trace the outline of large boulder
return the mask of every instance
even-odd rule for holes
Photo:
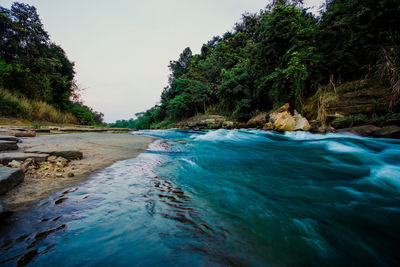
[[[269,122],[265,123],[263,128],[267,130],[271,129],[279,131],[294,131],[298,130],[307,131],[311,128],[308,120],[296,111],[295,111],[293,117],[289,110],[289,104],[287,103],[275,111],[269,114]]]
[[[295,110],[294,113],[293,117],[295,120],[296,124],[294,128],[295,132],[296,130],[309,131],[311,129],[310,122],[309,124],[308,120]]]
[[[273,118],[275,118],[273,122],[274,129],[280,131],[292,131],[295,129],[296,123],[295,119],[292,116],[288,111],[286,111],[279,113]]]
[[[18,169],[5,167],[0,167],[0,195],[7,193],[9,191],[19,184],[24,180],[24,173],[22,169]]]

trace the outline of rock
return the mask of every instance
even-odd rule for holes
[[[241,122],[236,122],[235,125],[235,129],[242,129],[247,127],[247,123]]]
[[[69,177],[73,177],[76,175],[72,172],[70,172],[66,175]]]
[[[51,170],[53,167],[51,163],[49,162],[44,162],[40,163],[39,171],[40,169],[40,171],[44,171]]]
[[[321,127],[321,123],[317,120],[312,120],[308,123],[310,123],[310,127],[311,127],[309,131],[313,133],[318,133],[320,132],[319,129]]]
[[[305,118],[295,110],[294,113],[293,118],[294,118],[296,123],[294,129],[295,130],[309,131],[311,128],[311,127],[307,119]]]
[[[18,144],[17,146],[16,142],[12,141],[8,141],[0,140],[0,151],[13,150],[17,150],[18,148]]]
[[[38,162],[42,162],[46,160],[49,155],[48,154],[28,153],[12,152],[8,152],[10,153],[0,153],[0,163],[5,165],[6,164],[7,164],[13,160],[20,161],[24,161],[29,158],[31,158]]]
[[[273,124],[271,122],[267,122],[263,127],[264,130],[273,130],[274,128]]]
[[[199,129],[214,129],[221,128],[226,120],[225,117],[217,115],[202,115],[200,116],[196,116],[169,126],[171,128],[180,128]]]
[[[55,171],[59,173],[63,172],[65,171],[61,168],[56,168]]]
[[[57,173],[56,176],[58,178],[62,178],[63,176],[63,174],[61,173]]]
[[[229,129],[233,129],[235,125],[234,122],[230,121],[224,121],[222,127],[223,125],[223,128]]]
[[[373,136],[376,131],[381,129],[373,125],[363,125],[365,126],[360,126],[356,127],[346,128],[338,130],[336,131],[339,132],[348,132],[356,135],[365,136]]]
[[[32,153],[47,154],[56,157],[55,159],[54,157],[55,161],[57,157],[62,157],[68,160],[68,161],[73,160],[79,160],[83,158],[83,153],[79,151],[62,151],[44,150],[40,150],[35,149],[31,150],[27,150],[24,152],[28,153]]]
[[[324,133],[335,132],[335,130],[332,126],[324,124],[320,126],[319,126],[316,131],[316,133]]]
[[[275,117],[275,121],[273,122],[273,126],[275,130],[282,131],[293,131],[295,127],[296,123],[295,119],[294,119],[288,111],[283,111],[285,112],[278,113]]]
[[[16,131],[12,134],[16,137],[34,137],[36,136],[36,132],[34,131]]]
[[[292,131],[299,130],[308,131],[311,127],[307,119],[300,115],[296,110],[293,117],[289,111],[289,107],[291,106],[287,103],[275,111],[269,114],[269,123],[264,124],[263,128],[267,130],[288,131]]]
[[[61,162],[57,162],[56,165],[56,167],[61,168],[65,167],[64,166]]]
[[[12,211],[9,210],[8,206],[4,203],[0,201],[0,221],[1,221],[11,216],[12,215]]]
[[[67,159],[66,159],[62,157],[57,157],[56,164],[58,167],[65,167],[68,163]]]
[[[56,163],[57,161],[57,157],[55,156],[51,156],[47,158],[47,161],[51,163]]]
[[[400,137],[400,127],[398,126],[393,125],[391,126],[387,126],[377,130],[373,132],[373,136],[375,137],[384,138],[395,138],[399,139]]]
[[[26,172],[28,170],[34,169],[38,169],[40,167],[39,163],[37,163],[33,158],[29,158],[27,159],[21,164],[21,168]]]
[[[20,168],[21,166],[21,162],[15,161],[17,160],[12,160],[12,161],[8,163],[8,167],[15,168]]]
[[[0,140],[3,141],[11,141],[16,143],[20,142],[20,139],[13,136],[4,135],[0,135]],[[0,133],[2,133],[1,131]]]
[[[9,191],[19,184],[24,180],[24,173],[22,169],[17,169],[5,167],[0,167],[0,195],[7,193]]]
[[[267,113],[265,112],[263,112],[253,117],[247,122],[247,126],[251,128],[262,128],[267,122]]]

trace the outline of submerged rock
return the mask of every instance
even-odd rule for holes
[[[22,169],[18,169],[5,167],[0,167],[0,195],[7,193],[9,191],[19,184],[24,180],[24,173]]]

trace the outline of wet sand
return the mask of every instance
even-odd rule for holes
[[[20,150],[38,150],[42,151],[51,150],[77,150],[83,152],[83,160],[72,160],[64,170],[64,177],[40,177],[37,175],[26,175],[24,182],[6,194],[0,197],[0,200],[7,204],[12,210],[19,210],[29,208],[37,200],[41,200],[54,193],[67,187],[73,186],[81,181],[93,172],[104,168],[117,161],[135,157],[145,150],[150,143],[155,140],[153,138],[123,133],[112,134],[108,133],[75,133],[71,134],[42,135],[32,138],[23,138],[23,143],[19,144]],[[70,178],[66,174],[69,172],[73,172],[75,176]]]

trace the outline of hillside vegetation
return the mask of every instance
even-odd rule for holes
[[[301,1],[290,1],[280,0],[273,3],[257,14],[244,14],[239,22],[234,25],[233,30],[215,37],[202,46],[200,54],[193,55],[189,47],[185,49],[177,60],[170,61],[169,68],[171,72],[168,85],[162,91],[160,104],[139,115],[138,119],[129,121],[120,121],[110,126],[128,125],[137,129],[160,128],[200,113],[222,115],[232,120],[245,122],[253,116],[263,111],[269,111],[286,103],[302,113],[309,98],[320,100],[319,96],[328,93],[339,93],[335,90],[348,82],[359,80],[370,80],[380,88],[388,89],[389,99],[383,113],[397,112],[399,108],[400,76],[399,46],[400,42],[400,2],[396,0],[332,0],[322,7],[321,15],[317,17],[301,7]],[[315,114],[320,103],[315,103]],[[381,116],[382,108],[375,116]],[[318,117],[313,115],[310,119]]]
[[[91,124],[102,123],[102,114],[94,111],[80,102],[78,94],[79,90],[74,81],[74,63],[69,60],[61,47],[51,42],[48,34],[44,29],[35,7],[21,3],[14,3],[9,10],[0,6],[0,112],[0,116],[22,118],[34,121],[43,121],[59,123],[68,123]]]

